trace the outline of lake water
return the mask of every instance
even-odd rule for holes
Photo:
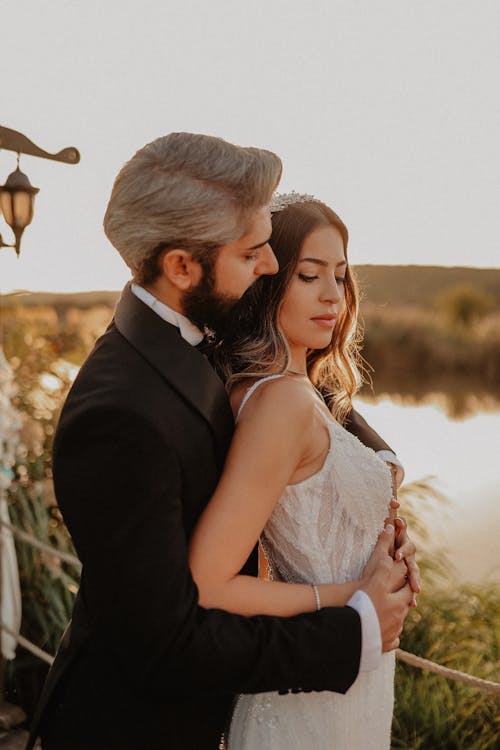
[[[373,399],[362,396],[356,400],[356,408],[396,451],[405,468],[405,483],[431,475],[436,476],[435,485],[450,499],[450,504],[444,506],[437,502],[428,510],[422,512],[435,545],[441,544],[449,554],[456,569],[457,582],[477,582],[492,581],[500,583],[500,403],[495,399],[487,399],[481,402],[470,396],[465,408],[458,411],[468,415],[457,420],[448,415],[458,413],[454,405],[442,394],[430,394],[420,404],[409,404],[407,400],[391,395]],[[399,512],[404,515],[404,508]]]

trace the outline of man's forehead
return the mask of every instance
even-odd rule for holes
[[[263,207],[258,209],[250,215],[245,232],[237,239],[230,242],[224,247],[233,252],[238,252],[256,249],[268,243],[271,235],[272,225],[268,206]]]
[[[263,232],[268,237],[270,234],[272,225],[271,220],[271,215],[268,206],[263,206],[255,211],[251,216],[248,223],[247,230],[244,236],[249,238],[254,235],[257,242],[258,240],[258,235],[262,235]],[[265,238],[261,237],[261,241]]]

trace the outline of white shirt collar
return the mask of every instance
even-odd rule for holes
[[[147,290],[132,282],[131,289],[134,295],[147,305],[165,321],[179,328],[181,337],[194,347],[203,340],[204,335],[196,325],[190,321],[187,317],[171,308],[159,300]]]

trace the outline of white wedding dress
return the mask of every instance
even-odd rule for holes
[[[322,467],[317,473],[298,483],[286,487],[263,532],[261,540],[272,578],[291,582],[310,583],[341,583],[359,579],[374,547],[388,510],[391,494],[390,469],[376,454],[330,417],[318,399],[318,411],[324,419],[330,436],[330,448]],[[394,652],[383,655],[379,669],[360,674],[345,695],[332,692],[290,693],[283,695],[273,692],[238,696],[232,717],[227,746],[231,750],[389,750],[393,706]],[[240,412],[255,389],[274,375],[257,381],[247,392],[240,408]]]

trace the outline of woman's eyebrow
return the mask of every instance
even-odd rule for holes
[[[315,263],[322,266],[326,267],[330,264],[328,262],[321,259],[306,257],[308,258],[302,258],[298,261],[301,262],[310,262]],[[341,261],[336,265],[337,268],[341,266],[347,266],[347,262],[345,259]]]

